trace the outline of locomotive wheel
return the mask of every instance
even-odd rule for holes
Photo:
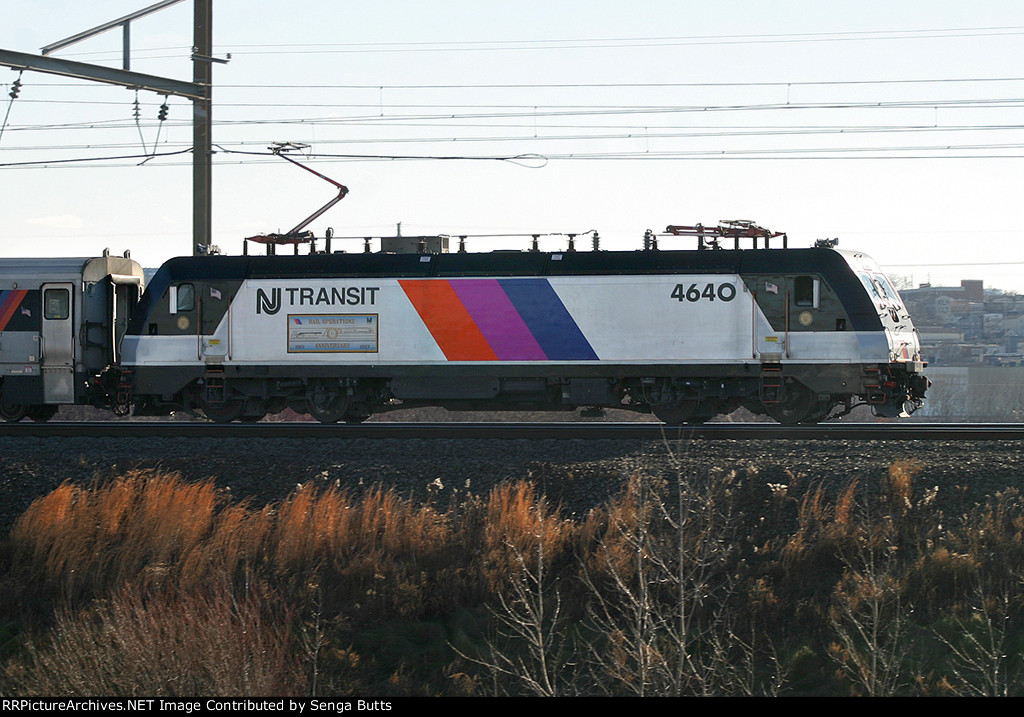
[[[808,424],[815,424],[821,421],[831,412],[832,406],[831,402],[826,400],[827,401],[818,401],[817,403],[808,416],[800,421],[801,423]]]
[[[333,385],[320,381],[316,381],[307,389],[306,400],[308,414],[321,423],[336,423],[346,417],[350,407],[350,397],[346,395],[338,385]]]
[[[687,422],[699,422],[703,423],[708,418],[703,416],[703,420],[695,418],[700,401],[697,399],[687,399],[679,402],[677,406],[652,406],[651,410],[654,416],[664,423],[671,425],[680,425]]]
[[[371,409],[364,403],[359,403],[351,406],[344,417],[345,423],[352,424],[360,424],[366,421],[372,414]]]
[[[255,398],[250,398],[246,400],[243,412],[238,418],[243,423],[251,424],[260,422],[268,413],[266,404],[263,400]]]
[[[213,405],[204,400],[200,400],[200,408],[207,418],[216,423],[229,423],[241,417],[245,406],[244,400],[237,399],[227,401],[220,405]]]
[[[0,418],[8,422],[17,422],[22,420],[27,414],[27,407],[22,404],[17,404],[12,402],[0,401]]]
[[[57,412],[59,406],[52,405],[41,405],[31,406],[26,409],[25,415],[33,421],[38,422],[45,422],[50,420]]]
[[[765,409],[767,414],[780,424],[793,425],[809,419],[819,406],[814,393],[801,384],[794,382],[787,383],[785,393],[781,402],[777,403],[766,404]]]

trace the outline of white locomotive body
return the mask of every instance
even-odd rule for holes
[[[313,254],[301,256],[190,257],[171,260],[153,278],[124,338],[121,368],[130,378],[138,413],[197,408],[216,420],[252,420],[287,406],[325,421],[360,421],[376,411],[426,404],[465,409],[571,410],[580,407],[612,407],[652,413],[669,423],[698,422],[743,406],[786,423],[812,422],[867,402],[879,415],[896,416],[920,405],[927,385],[916,332],[897,293],[870,257],[829,248],[696,251],[582,252],[501,252],[474,254]]]

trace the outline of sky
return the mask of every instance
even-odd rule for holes
[[[570,235],[597,230],[601,249],[640,249],[646,229],[744,219],[788,235],[790,246],[809,246],[819,238],[839,238],[839,248],[864,251],[907,284],[959,285],[960,279],[983,279],[987,287],[1024,292],[1024,225],[1019,214],[1024,136],[1024,3],[1013,0],[946,1],[689,0],[576,1],[382,0],[361,4],[332,0],[213,0],[214,56],[230,61],[214,65],[213,237],[223,253],[241,254],[244,236],[289,230],[337,194],[332,186],[268,152],[279,141],[309,146],[290,155],[349,188],[348,196],[309,226],[319,237],[331,226],[336,250],[362,251],[362,236],[402,235],[466,234],[470,252],[528,247],[522,234],[542,234],[541,248],[561,251]],[[0,67],[0,254],[7,256],[83,256],[127,250],[148,268],[191,251],[191,107],[188,100],[26,72],[16,99],[8,96],[18,72]],[[155,0],[34,0],[7,10],[0,28],[0,48],[38,55],[42,47],[145,7]],[[132,70],[191,80],[192,3],[188,0],[131,24]],[[57,57],[119,68],[123,36],[118,29],[56,52]],[[693,240],[665,237],[661,248],[690,248]],[[590,249],[590,233],[576,247]]]

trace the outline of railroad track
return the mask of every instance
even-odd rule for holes
[[[670,427],[650,422],[622,423],[600,422],[514,423],[369,423],[356,425],[340,424],[329,425],[307,422],[240,424],[218,424],[203,422],[155,422],[111,421],[97,422],[0,423],[0,437],[53,437],[168,438],[191,437],[366,439],[497,439],[678,440],[683,439],[726,440],[1024,440],[1024,424],[997,424],[851,423],[787,426],[765,423],[712,423],[699,426]]]

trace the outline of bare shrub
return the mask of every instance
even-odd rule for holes
[[[665,480],[634,475],[625,496],[607,509],[605,529],[587,563],[585,580],[590,589],[588,623],[596,638],[590,645],[590,664],[595,686],[611,694],[676,696],[681,695],[726,695],[771,693],[778,688],[754,672],[755,655],[764,657],[762,646],[739,636],[734,608],[738,585],[734,572],[739,542],[734,512],[734,473],[713,476],[704,482],[679,476],[671,497]],[[782,677],[776,663],[775,675]]]
[[[1003,584],[1021,580],[1024,563],[1024,499],[1017,488],[1009,488],[986,498],[985,502],[965,514],[955,537],[957,550],[971,556],[982,566],[982,576],[989,581],[985,588],[986,592],[1000,594]]]
[[[849,481],[834,500],[830,501],[823,486],[819,485],[809,490],[802,499],[798,512],[798,527],[781,548],[780,558],[782,566],[792,581],[800,581],[800,576],[806,574],[837,573],[839,569],[838,552],[848,548],[853,537],[855,526],[853,511],[858,481]]]
[[[457,650],[461,656],[486,669],[492,689],[499,694],[522,694],[534,696],[561,696],[575,693],[578,664],[576,646],[570,635],[570,620],[563,609],[563,595],[559,573],[553,566],[572,532],[570,523],[560,519],[544,500],[536,500],[529,485],[521,483],[499,487],[490,495],[485,542],[490,579],[496,581],[497,604],[491,606],[490,612],[497,625],[496,634],[486,641],[486,647],[479,657]],[[505,582],[497,582],[502,575]]]
[[[287,615],[271,618],[271,607],[251,597],[237,602],[226,590],[210,594],[168,592],[147,596],[141,590],[125,589],[112,598],[80,611],[61,610],[49,635],[27,641],[27,658],[7,667],[6,676],[13,695],[120,696],[266,696],[303,693],[304,677],[286,629]]]
[[[486,514],[481,558],[489,592],[496,594],[507,588],[508,576],[518,576],[523,567],[523,557],[537,554],[543,540],[545,560],[558,566],[571,556],[571,543],[577,535],[577,530],[571,522],[561,518],[555,508],[549,505],[545,499],[536,496],[532,485],[526,482],[502,484],[491,491],[485,508]]]
[[[836,583],[828,613],[828,619],[836,641],[829,645],[829,654],[858,693],[870,696],[892,696],[901,693],[915,682],[908,659],[912,651],[915,631],[909,618],[914,609],[905,596],[908,567],[912,558],[900,544],[903,530],[892,513],[878,514],[869,506],[863,506],[851,524],[850,541],[841,546],[837,554],[843,565],[843,575]],[[889,496],[890,504],[894,495],[899,503],[888,506],[906,514],[914,507],[909,498],[909,475],[898,469],[889,473],[890,479],[896,478],[896,490]]]
[[[861,554],[858,565],[853,565],[836,587],[829,615],[837,640],[829,648],[829,654],[860,693],[870,696],[893,696],[912,682],[906,660],[910,652],[908,617],[911,610],[902,599],[899,581],[889,557],[872,552]]]
[[[950,692],[957,695],[994,697],[1020,695],[1024,687],[1024,663],[1017,645],[1019,637],[1014,635],[1011,614],[1015,586],[1006,585],[1001,595],[985,594],[980,584],[976,582],[972,590],[970,603],[965,615],[942,621],[933,628],[934,635],[949,651],[949,676],[945,682]]]

